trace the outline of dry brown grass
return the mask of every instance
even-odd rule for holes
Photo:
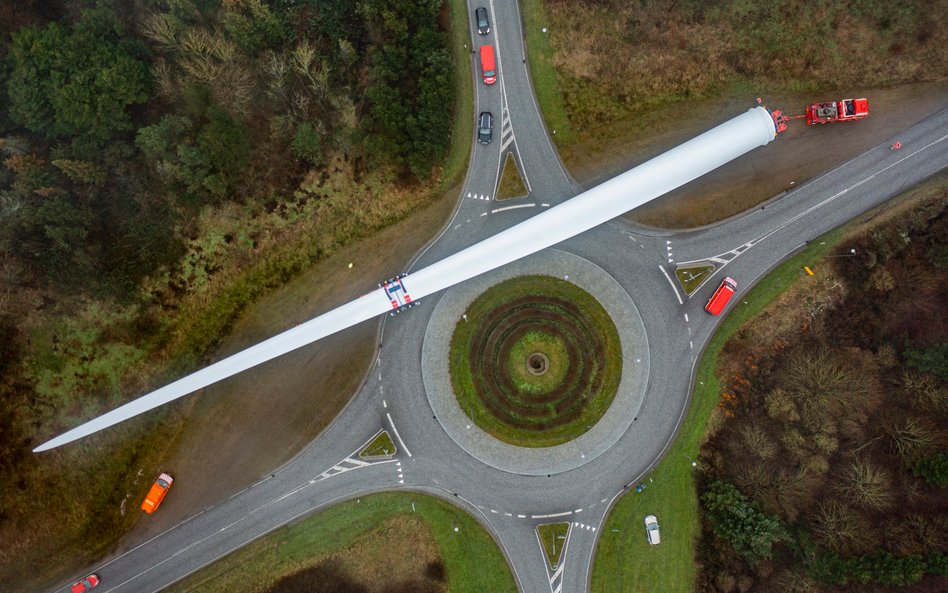
[[[879,6],[860,10],[841,5],[817,5],[801,0],[750,3],[742,2],[697,3],[662,0],[650,2],[547,0],[546,6],[551,22],[550,34],[556,51],[554,62],[559,71],[572,124],[577,127],[614,116],[615,112],[651,103],[707,95],[737,81],[748,80],[771,87],[800,88],[833,85],[838,87],[874,85],[937,79],[948,73],[948,35],[923,2],[911,2],[900,10]]]

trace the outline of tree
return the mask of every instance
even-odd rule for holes
[[[787,537],[786,531],[780,521],[765,514],[753,505],[730,483],[717,479],[701,497],[709,519],[713,526],[715,534],[729,542],[737,552],[752,562],[771,558],[773,544]]]
[[[262,49],[275,46],[286,40],[287,34],[285,25],[279,16],[271,12],[270,8],[259,0],[224,0],[223,5],[225,10],[223,19],[224,27],[237,44],[250,56],[254,56]]]
[[[250,147],[247,128],[244,124],[232,118],[224,109],[212,104],[203,108],[203,113],[194,113],[194,117],[205,117],[204,125],[198,126],[191,117],[167,115],[156,124],[140,129],[135,142],[164,181],[177,187],[192,198],[223,198],[235,185],[250,156]]]
[[[7,86],[10,102],[9,114],[13,121],[50,139],[71,138],[92,146],[104,144],[114,133],[132,128],[126,107],[146,101],[149,81],[146,65],[141,59],[145,48],[140,42],[123,37],[122,26],[112,12],[106,9],[84,10],[79,21],[70,32],[55,22],[43,29],[25,28],[14,34],[8,59],[11,72]]]

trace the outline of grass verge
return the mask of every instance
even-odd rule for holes
[[[435,497],[412,493],[391,492],[373,495],[339,504],[290,526],[282,528],[244,547],[168,588],[168,593],[222,593],[231,591],[262,592],[281,579],[330,559],[355,569],[363,559],[351,557],[364,548],[363,543],[385,536],[391,542],[390,534],[380,533],[386,529],[393,529],[392,520],[405,517],[418,517],[427,525],[444,565],[444,578],[451,593],[516,592],[517,588],[504,557],[490,535],[467,513]],[[393,555],[391,549],[379,553]]]
[[[468,25],[467,4],[462,0],[449,0],[451,39],[450,43],[455,66],[455,92],[454,121],[452,131],[453,136],[450,149],[444,164],[440,183],[437,188],[438,193],[448,191],[461,182],[468,165],[474,128],[473,118],[474,114],[472,79],[469,66],[471,62],[470,52],[471,42]]]
[[[712,264],[705,266],[696,266],[680,268],[676,269],[676,277],[687,295],[692,294],[716,268]]]
[[[506,156],[496,199],[501,200],[525,196],[529,193],[524,183],[515,159],[512,153],[508,152]]]
[[[803,274],[803,266],[829,253],[843,236],[843,229],[837,229],[810,243],[807,248],[778,267],[747,293],[743,294],[710,341],[698,366],[690,408],[671,449],[644,483],[648,486],[639,493],[631,490],[620,498],[610,513],[598,545],[592,576],[592,593],[663,591],[667,593],[684,593],[692,591],[695,580],[694,545],[700,530],[698,505],[692,462],[696,460],[712,414],[719,401],[721,387],[715,371],[722,347],[744,324],[758,314]],[[646,514],[656,514],[661,525],[663,542],[658,546],[648,546],[642,522]]]
[[[572,143],[575,139],[575,135],[570,125],[554,62],[555,52],[550,41],[550,35],[554,34],[549,29],[550,20],[547,14],[542,0],[522,0],[521,5],[525,42],[528,49],[527,58],[534,90],[547,128],[555,137],[557,146]]]
[[[570,529],[570,523],[554,523],[552,524],[543,524],[536,527],[537,535],[545,553],[548,564],[552,570],[556,570],[559,564],[563,551],[565,548]]]
[[[385,457],[393,456],[397,450],[389,434],[383,429],[359,454],[360,459],[367,459]]]

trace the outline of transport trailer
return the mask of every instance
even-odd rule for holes
[[[407,273],[403,273],[378,284],[383,289],[391,304],[392,310],[389,315],[394,315],[399,312],[408,308],[415,306],[419,302],[413,300],[406,288],[404,282]]]

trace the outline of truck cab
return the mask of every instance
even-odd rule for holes
[[[153,513],[158,508],[165,497],[173,482],[173,478],[166,473],[162,473],[152,486],[141,506],[142,510],[149,514]]]
[[[715,316],[719,316],[735,293],[737,288],[737,284],[735,280],[727,276],[709,300],[705,307],[706,311]]]

